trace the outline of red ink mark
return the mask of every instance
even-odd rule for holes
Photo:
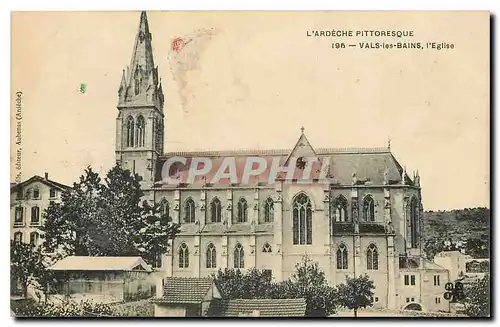
[[[178,37],[177,39],[176,37],[172,43],[172,50],[178,52],[183,49],[184,44],[184,40],[182,38]]]

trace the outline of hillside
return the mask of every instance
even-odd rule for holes
[[[424,218],[423,235],[426,252],[431,252],[431,258],[433,252],[445,249],[459,249],[464,248],[466,252],[474,257],[484,257],[486,252],[489,247],[490,229],[490,210],[487,208],[467,208],[465,209],[446,211],[430,211],[424,212]]]
[[[464,209],[449,211],[430,211],[424,212],[424,238],[427,239],[437,238],[448,239],[450,238],[454,241],[464,241],[470,238],[487,239],[489,238],[490,210],[486,208],[476,208],[470,209]]]

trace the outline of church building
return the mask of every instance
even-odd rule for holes
[[[434,264],[432,272],[426,268],[421,242],[423,214],[420,180],[418,173],[410,177],[391,152],[390,146],[379,148],[316,148],[308,141],[304,129],[298,133],[297,142],[286,149],[231,151],[171,152],[164,148],[165,127],[164,122],[166,111],[161,82],[153,58],[152,37],[145,12],[143,11],[129,67],[123,73],[118,92],[118,113],[116,121],[116,161],[124,168],[130,169],[140,175],[147,199],[162,204],[162,209],[182,228],[168,249],[153,266],[165,277],[205,277],[221,268],[249,269],[254,268],[265,270],[277,281],[285,280],[294,272],[295,266],[306,255],[318,263],[332,286],[344,282],[346,276],[358,276],[366,273],[375,283],[374,306],[395,309],[417,303],[422,307],[431,306],[424,304],[423,283],[434,284],[433,289],[438,296],[447,280],[447,271]],[[313,173],[308,183],[301,183],[294,178],[290,180],[279,174],[274,183],[261,176],[235,182],[226,177],[213,184],[209,178],[228,156],[233,158],[237,169],[241,168],[249,157],[259,157],[267,161],[278,157],[284,164],[296,157],[295,166],[299,169],[308,169],[303,157],[328,161],[325,178]],[[209,173],[178,184],[164,183],[162,175],[165,163],[173,157],[210,159],[214,167]],[[432,310],[448,310],[446,301],[433,298],[424,300],[432,304]],[[427,277],[427,272],[442,276],[438,286],[432,277]]]

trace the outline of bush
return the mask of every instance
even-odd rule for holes
[[[94,303],[87,301],[75,302],[77,301],[66,300],[61,303],[56,304],[49,302],[37,302],[33,300],[27,300],[23,301],[18,301],[12,304],[12,309],[17,317],[86,317],[103,315],[104,316],[111,316],[113,312],[109,306],[105,304]]]

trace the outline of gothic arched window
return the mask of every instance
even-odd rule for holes
[[[135,129],[134,118],[131,116],[130,115],[127,119],[127,147],[133,147],[134,145],[134,139]]]
[[[214,243],[210,243],[207,248],[206,255],[206,268],[216,268],[216,250],[214,245],[212,244]]]
[[[368,246],[366,255],[367,257],[367,269],[370,270],[378,270],[378,251],[376,245],[372,243]]]
[[[195,204],[193,199],[192,198],[188,198],[185,203],[184,208],[184,222],[187,223],[194,223],[195,221]]]
[[[242,245],[239,243],[237,243],[235,248],[234,251],[234,268],[244,268],[244,251]]]
[[[237,208],[237,223],[240,223],[247,222],[248,214],[248,208],[247,201],[243,198],[241,198],[238,203]]]
[[[274,202],[272,198],[270,197],[268,197],[265,202],[264,209],[264,222],[266,223],[273,222],[274,218]]]
[[[179,268],[188,268],[189,266],[189,253],[188,246],[184,243],[183,242],[179,248]]]
[[[137,119],[137,146],[142,147],[145,145],[145,121],[142,115],[140,115]]]
[[[163,136],[164,138],[163,120],[159,118],[157,126],[158,131],[157,135],[158,141],[157,143],[161,153],[163,150],[163,141],[164,143]]]
[[[337,263],[337,269],[348,269],[348,251],[346,246],[343,243],[339,245],[339,246],[336,253]]]
[[[134,78],[134,87],[135,95],[138,95],[140,92],[140,88],[142,80],[142,79],[140,75],[140,70],[142,69],[138,65],[135,71]]]
[[[348,213],[347,208],[348,204],[346,199],[344,196],[340,195],[332,202],[332,212],[334,216],[334,221],[339,222],[347,222],[348,220]]]
[[[272,251],[272,249],[271,245],[267,242],[266,242],[263,247],[262,252],[269,253],[273,252]]]
[[[418,239],[419,235],[418,230],[418,203],[416,197],[412,197],[410,204],[410,235],[411,247],[414,248],[418,246]]]
[[[293,205],[293,244],[312,244],[312,207],[311,202],[309,198],[306,194],[301,193],[294,198]]]
[[[221,222],[221,218],[222,208],[220,200],[216,197],[211,201],[211,222],[214,223],[219,223]]]
[[[166,199],[162,199],[161,203],[160,204],[160,211],[161,215],[168,217],[170,217],[170,209],[168,201]]]
[[[374,201],[371,195],[367,195],[363,200],[363,217],[365,221],[375,221],[374,202]]]

